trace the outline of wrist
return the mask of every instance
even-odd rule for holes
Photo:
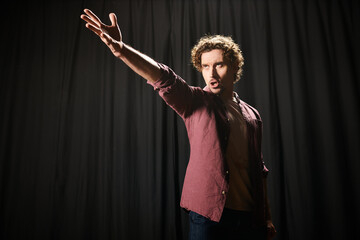
[[[122,59],[124,57],[124,53],[126,50],[126,46],[124,42],[120,41],[119,43],[118,41],[118,52],[117,50],[118,54],[118,58]]]

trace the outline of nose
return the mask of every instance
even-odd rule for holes
[[[216,69],[216,67],[212,67],[211,72],[211,76],[213,77],[217,77],[218,75]]]

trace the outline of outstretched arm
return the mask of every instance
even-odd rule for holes
[[[161,74],[161,70],[156,61],[142,53],[123,43],[122,39],[122,35],[120,29],[118,25],[116,15],[110,12],[109,17],[112,25],[105,25],[93,12],[88,9],[84,9],[84,14],[81,15],[81,19],[87,22],[86,27],[94,32],[107,45],[114,55],[119,58],[134,71],[142,77],[147,80],[151,82],[155,82],[160,78]]]

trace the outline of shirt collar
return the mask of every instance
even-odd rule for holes
[[[241,102],[241,101],[237,93],[234,91],[233,94],[233,99],[236,103],[240,104]]]
[[[207,92],[211,92],[208,86],[207,85],[202,89]]]
[[[233,92],[233,101],[234,101],[239,104],[241,104],[241,101],[238,94],[234,91]],[[210,87],[206,86],[202,89],[205,91],[213,94],[209,88]]]

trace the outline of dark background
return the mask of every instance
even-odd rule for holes
[[[201,76],[190,65],[190,48],[206,33],[230,35],[240,44],[245,58],[244,73],[236,88],[241,98],[260,110],[264,123],[263,155],[270,172],[268,181],[273,220],[278,232],[277,239],[354,239],[358,236],[360,191],[360,112],[359,49],[360,10],[359,1],[332,1],[310,0],[306,1],[254,0],[184,0],[124,0],[119,1],[47,1],[32,3],[16,2],[1,5],[0,123],[0,239],[187,239],[188,221],[186,213],[179,207],[181,189],[189,154],[189,146],[183,122],[144,81],[113,56],[97,36],[88,30],[80,18],[83,8],[90,8],[106,23],[110,23],[108,14],[115,11],[126,43],[171,67],[190,84],[204,86]]]

